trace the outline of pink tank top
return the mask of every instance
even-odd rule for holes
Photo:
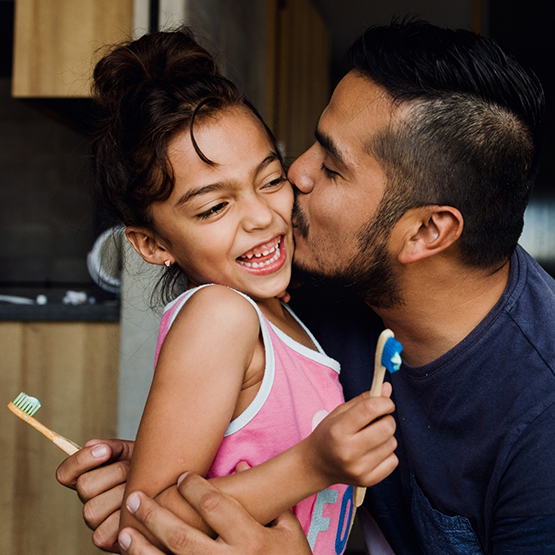
[[[321,420],[344,400],[339,380],[340,364],[325,354],[315,338],[290,309],[286,307],[301,325],[316,346],[317,352],[298,343],[268,321],[254,302],[248,297],[239,293],[251,303],[258,313],[266,357],[264,377],[259,391],[251,405],[238,417],[230,423],[207,477],[213,477],[231,474],[240,461],[246,461],[253,467],[284,451],[308,436]],[[354,515],[353,487],[344,485],[335,485],[299,503],[293,509],[306,534],[313,553],[325,555],[342,554],[345,548]],[[198,288],[184,293],[166,307],[161,323],[156,356],[157,360],[163,341],[179,311]]]

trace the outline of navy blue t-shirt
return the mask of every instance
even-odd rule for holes
[[[396,412],[399,467],[390,477],[368,490],[365,505],[374,517],[396,554],[555,554],[555,281],[519,246],[512,257],[509,281],[501,299],[481,323],[458,345],[438,359],[423,367],[410,367],[405,364],[391,377]],[[347,400],[371,387],[376,338],[384,326],[376,314],[363,304],[350,300],[329,302],[313,291],[305,289],[293,305],[330,356],[342,362],[341,378]]]

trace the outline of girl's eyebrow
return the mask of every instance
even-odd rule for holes
[[[280,161],[279,157],[276,153],[272,151],[258,166],[256,170],[256,174],[260,173],[262,171],[269,165],[273,162],[276,161]]]
[[[222,188],[225,185],[222,183],[214,183],[191,188],[175,203],[175,207],[177,208],[188,202],[194,197],[204,194],[210,193]],[[272,163],[280,160],[278,155],[274,152],[272,152],[255,168],[255,175],[257,175]]]
[[[192,199],[192,198],[200,195],[209,193],[222,188],[223,185],[220,183],[216,183],[192,188],[186,193],[175,203],[175,207],[178,208]]]

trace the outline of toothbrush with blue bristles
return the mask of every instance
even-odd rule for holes
[[[394,337],[394,333],[389,329],[385,329],[380,335],[378,339],[375,356],[375,364],[373,380],[370,392],[370,396],[381,396],[381,392],[386,370],[392,373],[400,369],[402,361],[400,354],[403,348],[400,342]]]
[[[33,416],[41,406],[40,402],[35,398],[28,395],[22,392],[18,395],[14,401],[8,404],[9,410],[43,434],[69,455],[71,455],[82,448],[78,445],[57,433],[51,430],[38,421]]]
[[[374,397],[381,396],[381,392],[386,370],[392,373],[400,369],[402,361],[400,354],[403,348],[400,342],[394,337],[394,333],[389,329],[385,329],[380,335],[376,346],[374,375],[370,392],[370,395]],[[356,508],[363,503],[366,491],[366,488],[361,487],[357,487],[355,497]]]

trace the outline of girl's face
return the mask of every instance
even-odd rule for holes
[[[232,287],[256,299],[271,298],[284,291],[290,280],[293,245],[291,218],[293,193],[277,154],[262,126],[245,107],[232,107],[200,121],[195,126],[195,139],[202,153],[215,164],[211,166],[203,162],[194,149],[188,130],[181,133],[169,144],[168,153],[175,177],[175,185],[169,199],[152,204],[152,213],[158,242],[167,252],[169,260],[177,262],[188,278],[190,287],[206,283],[216,283]]]

